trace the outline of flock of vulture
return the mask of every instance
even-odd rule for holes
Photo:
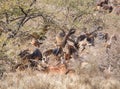
[[[104,11],[104,10],[109,12],[109,13],[113,12],[117,15],[120,15],[120,1],[118,4],[118,0],[97,0],[97,10],[100,11]]]
[[[99,40],[103,40],[105,43],[105,45],[106,49],[110,49],[112,40],[113,39],[117,40],[115,35],[109,36],[109,34],[104,32],[102,32],[102,26],[96,27],[96,29],[90,32],[88,32],[85,28],[84,31],[78,36],[75,35],[76,29],[74,28],[72,28],[67,32],[63,30],[62,30],[57,34],[55,38],[56,40],[56,47],[52,49],[53,48],[50,48],[47,50],[41,53],[40,46],[42,43],[37,39],[33,38],[31,42],[31,44],[35,46],[35,49],[31,54],[28,49],[21,51],[19,55],[21,59],[21,63],[17,64],[14,68],[16,70],[21,70],[21,71],[26,69],[29,68],[35,69],[42,72],[46,73],[50,73],[50,72],[54,73],[67,74],[75,73],[75,70],[69,68],[69,64],[70,60],[75,60],[79,58],[80,54],[82,54],[88,45],[88,47],[94,46],[93,47],[97,44],[95,44],[95,39],[98,38]]]
[[[103,40],[105,44],[104,46],[106,49],[106,53],[109,51],[107,50],[111,48],[112,40],[117,40],[117,38],[115,34],[114,34],[110,36],[109,35],[108,33],[100,31],[103,29],[100,25],[93,30],[94,31],[88,32],[85,28],[84,31],[78,36],[75,35],[76,29],[74,28],[69,29],[69,30],[70,31],[66,32],[63,30],[62,30],[57,34],[55,38],[56,40],[56,47],[54,48],[50,48],[47,50],[43,52],[41,52],[40,47],[42,43],[37,39],[33,38],[31,42],[31,44],[35,46],[35,49],[31,54],[29,49],[24,50],[19,53],[19,57],[21,58],[21,63],[19,63],[12,69],[17,70],[24,70],[28,68],[36,69],[37,70],[45,73],[49,73],[51,72],[65,74],[75,73],[75,70],[69,68],[69,64],[70,60],[77,59],[79,59],[80,54],[82,54],[86,48],[87,47],[95,46],[95,39]],[[113,3],[116,0],[97,0],[97,10],[106,10],[110,13],[114,10],[117,15],[119,15],[120,13],[120,8],[119,4]]]

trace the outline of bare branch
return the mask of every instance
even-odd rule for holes
[[[33,0],[31,4],[30,3],[30,7],[34,5],[33,4],[38,0]]]
[[[74,23],[77,19],[82,17],[84,15],[82,14],[81,14],[77,16],[73,19],[73,21]]]
[[[19,6],[19,7],[21,11],[21,13],[22,11],[25,16],[20,20],[19,26],[18,24],[18,29],[17,29],[18,31],[21,27],[24,21],[28,15],[29,14],[25,12],[23,8]]]
[[[9,16],[7,12],[5,12],[6,23],[9,24]]]
[[[20,16],[16,18],[14,18],[8,21],[11,22],[17,20],[18,20],[24,17],[25,16]]]
[[[22,7],[19,6],[20,9],[22,13],[26,16],[27,16],[27,14]]]

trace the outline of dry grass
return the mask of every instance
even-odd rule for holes
[[[26,35],[22,34],[17,37],[6,41],[6,39],[9,33],[1,34],[0,39],[0,89],[119,89],[120,87],[120,33],[120,16],[117,16],[113,13],[107,14],[109,13],[99,13],[96,11],[94,11],[94,2],[92,2],[96,0],[67,0],[70,1],[64,0],[37,0],[37,4],[33,7],[44,12],[50,16],[57,22],[58,22],[61,28],[64,24],[67,28],[75,27],[77,30],[75,34],[77,35],[81,32],[82,28],[86,27],[90,32],[94,26],[102,26],[103,28],[103,32],[108,32],[111,36],[114,32],[117,36],[117,40],[113,45],[112,43],[112,47],[109,51],[109,56],[105,51],[104,43],[101,41],[96,41],[95,46],[96,47],[87,47],[87,50],[84,51],[77,60],[71,60],[71,67],[76,70],[75,71],[76,73],[72,75],[52,74],[41,73],[41,72],[29,69],[23,70],[25,71],[10,72],[11,66],[20,61],[20,59],[18,56],[21,50],[29,48],[31,50],[35,49],[30,44],[31,39]],[[47,38],[43,43],[39,49],[43,52],[47,49],[56,47],[55,46],[55,37],[59,29],[58,27],[54,26],[54,24],[47,23],[43,23],[43,20],[40,18],[34,18],[36,19],[29,20],[20,30],[21,32],[31,34],[35,32],[36,32],[41,36],[42,33],[44,33],[44,25],[46,24],[50,24],[50,27],[46,34],[44,34]],[[113,65],[111,69],[112,73],[108,73],[101,71],[100,72],[99,66],[103,66],[107,67],[110,65],[108,64]],[[16,22],[14,22],[9,24],[9,28],[16,29]],[[73,19],[82,14],[82,16],[78,17],[73,23]],[[6,46],[2,48],[2,46],[4,42],[6,42]],[[67,7],[71,7],[70,8],[69,14],[67,8]],[[82,62],[82,64],[80,60],[84,61]],[[2,73],[3,71],[3,75],[2,77]],[[17,33],[20,34],[22,33]]]
[[[0,81],[0,89],[119,89],[120,85],[120,81],[117,80],[113,78],[106,79],[102,77],[98,76],[91,77],[87,74],[83,74],[71,76],[67,75],[61,75],[57,74],[55,75],[49,74],[45,74],[35,71],[34,72],[30,70],[28,70],[26,71],[13,73],[9,73],[8,72],[7,77],[6,77],[1,80]]]

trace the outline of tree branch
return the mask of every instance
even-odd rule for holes
[[[7,12],[5,12],[6,23],[9,24],[9,16]]]
[[[34,5],[33,4],[38,0],[33,0],[31,4],[30,3],[30,7]]]
[[[24,15],[27,16],[27,14],[22,7],[19,6],[19,8]]]

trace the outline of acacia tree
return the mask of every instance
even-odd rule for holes
[[[1,6],[0,11],[0,19],[2,20],[7,24],[8,24],[13,21],[18,19],[25,18],[25,17],[28,13],[34,11],[33,7],[32,7],[36,0],[23,0],[25,1],[21,0],[1,0],[0,3],[0,8]],[[22,15],[26,15],[24,16]]]
[[[0,0],[0,19],[6,18],[5,19],[4,21],[8,24],[11,22],[19,19],[18,26],[18,31],[22,25],[23,26],[29,19],[35,18],[41,16],[42,16],[45,22],[49,22],[48,19],[49,18],[50,18],[49,20],[51,19],[50,15],[49,15],[45,13],[47,11],[42,12],[38,9],[34,7],[35,4],[37,0]],[[67,22],[71,22],[72,25],[73,23],[74,22],[83,15],[85,14],[89,14],[91,10],[91,9],[88,7],[92,5],[94,0],[90,1],[92,0],[65,0],[45,0],[43,1],[49,4],[51,4],[51,3],[58,6],[62,6],[62,7],[66,8],[66,13],[64,13],[66,17],[65,21],[70,20]],[[70,14],[70,11],[75,12],[74,16]]]

